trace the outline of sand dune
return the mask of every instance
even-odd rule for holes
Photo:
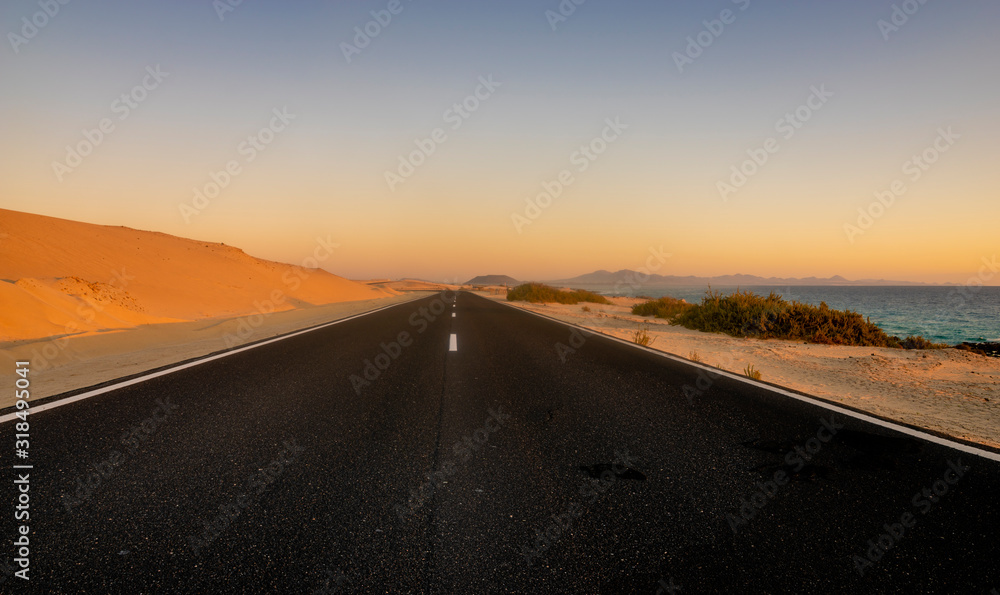
[[[131,328],[140,325],[242,315],[259,311],[283,311],[303,306],[379,298],[396,294],[392,289],[356,283],[316,268],[307,268],[253,258],[235,247],[177,237],[161,233],[90,224],[0,209],[0,338],[0,342]],[[317,238],[316,251],[302,264],[316,267],[332,256],[335,247],[329,238]]]

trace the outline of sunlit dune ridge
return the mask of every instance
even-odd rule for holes
[[[314,267],[332,263],[336,245],[331,238],[316,238],[315,251],[298,266],[257,259],[234,247],[177,237],[161,233],[90,224],[0,209],[0,342],[114,329],[130,328],[138,325],[285,310],[297,307],[376,298],[396,293],[391,289],[370,286],[345,279]]]

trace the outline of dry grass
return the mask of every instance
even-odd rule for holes
[[[633,342],[642,346],[651,346],[656,339],[648,334],[648,326],[644,325],[640,325],[638,329],[633,334]]]

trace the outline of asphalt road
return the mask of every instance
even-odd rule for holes
[[[51,593],[628,593],[987,592],[1000,587],[1000,464],[668,359],[468,294],[424,298],[30,416],[30,582],[0,572],[0,591]],[[15,508],[14,423],[0,425],[0,448],[5,460],[3,535],[16,536]],[[17,569],[11,537],[0,558]]]

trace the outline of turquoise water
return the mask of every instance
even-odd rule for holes
[[[764,296],[773,291],[790,301],[797,301],[818,306],[823,300],[832,308],[840,310],[854,310],[868,317],[889,334],[898,336],[921,335],[930,340],[953,345],[963,342],[1000,341],[1000,287],[923,287],[766,286],[741,288]],[[666,295],[699,303],[708,288],[703,286],[692,287],[644,285],[633,290],[619,291],[619,295],[643,295],[656,298]],[[582,286],[582,288],[611,294],[614,288],[610,286]],[[712,287],[717,291],[727,294],[734,292],[737,287]]]

